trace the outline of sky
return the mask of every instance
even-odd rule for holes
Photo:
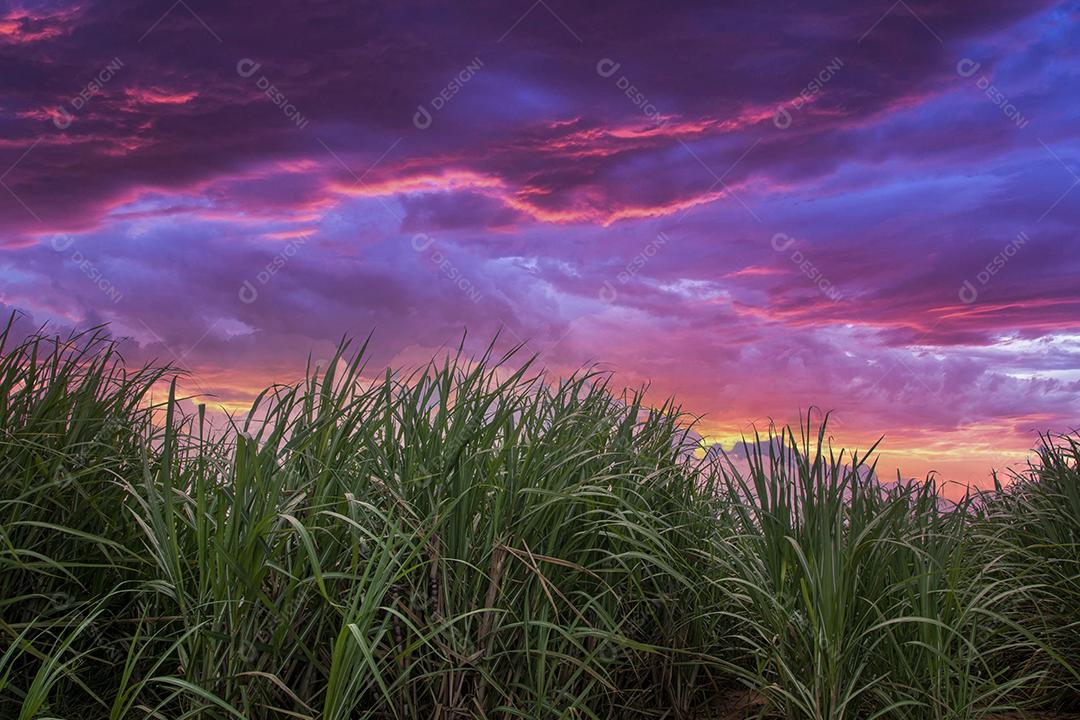
[[[709,441],[730,447],[742,434],[817,409],[832,411],[831,432],[837,444],[863,447],[884,435],[881,467],[919,478],[934,470],[949,482],[987,484],[991,470],[1024,461],[1039,432],[1075,429],[1080,401],[1080,2],[841,0],[822,2],[688,3],[520,1],[454,3],[323,0],[302,3],[134,0],[0,4],[0,307],[26,327],[74,328],[107,322],[133,363],[158,358],[189,370],[191,392],[236,411],[267,383],[295,379],[308,357],[327,358],[342,335],[372,336],[372,364],[412,367],[460,340],[477,353],[498,333],[500,347],[523,343],[554,376],[590,365],[613,372],[616,386],[648,385],[651,400],[675,395]]]

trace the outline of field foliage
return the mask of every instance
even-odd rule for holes
[[[588,371],[557,381],[515,357],[446,355],[411,373],[368,373],[365,347],[345,343],[327,367],[310,367],[302,382],[269,388],[236,421],[212,429],[203,407],[177,397],[169,367],[129,368],[101,330],[68,337],[12,338],[9,325],[0,355],[0,718],[259,718],[709,718],[728,697],[751,697],[746,716],[827,720],[881,718],[981,718],[1020,708],[1076,708],[1080,693],[1080,437],[1046,436],[1033,466],[994,489],[947,504],[933,482],[879,482],[872,455],[833,450],[824,424],[766,431],[737,462],[696,448],[688,420],[673,403],[647,407],[640,393],[614,391],[607,376]]]

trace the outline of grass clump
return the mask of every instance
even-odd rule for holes
[[[698,452],[678,406],[646,407],[640,393],[613,393],[605,376],[587,371],[557,382],[488,352],[474,361],[452,353],[410,374],[366,373],[365,348],[344,344],[326,368],[310,368],[302,382],[264,390],[243,419],[213,430],[201,407],[176,398],[169,368],[129,369],[102,332],[15,340],[7,330],[0,364],[0,718],[527,718],[708,717],[736,688],[751,693],[753,714],[791,718],[975,718],[1018,707],[1065,707],[1077,700],[1078,553],[1077,442],[1047,437],[1040,462],[1016,482],[954,505],[943,504],[933,483],[879,483],[869,456],[832,452],[823,426],[773,431],[748,446],[747,470]],[[168,398],[154,404],[150,392],[165,385]]]
[[[149,390],[167,370],[126,371],[114,348],[96,333],[55,341],[32,337],[0,358],[5,394],[2,466],[4,629],[9,645],[0,660],[0,715],[91,717],[610,717],[667,705],[685,715],[718,680],[709,664],[687,659],[709,656],[713,619],[696,609],[712,605],[702,540],[714,532],[716,496],[707,479],[687,467],[676,408],[645,409],[639,395],[612,396],[603,377],[588,372],[548,387],[528,367],[507,371],[489,355],[474,363],[453,356],[408,376],[363,377],[363,347],[349,357],[347,344],[328,366],[295,385],[272,387],[256,399],[244,423],[210,433],[201,410],[185,415],[172,392],[160,406],[146,404]]]
[[[975,718],[1018,707],[1027,689],[1041,677],[1031,669],[1004,664],[1001,658],[1033,650],[1037,645],[1000,615],[1002,608],[1031,593],[1018,576],[993,577],[997,551],[978,533],[971,495],[952,505],[940,499],[935,483],[898,482],[883,487],[865,456],[831,452],[822,425],[816,433],[808,423],[797,438],[789,428],[755,444],[746,474],[732,468],[724,473],[730,497],[736,498],[735,533],[725,541],[721,563],[728,566],[732,616],[742,629],[733,640],[746,657],[729,670],[759,692],[780,717],[840,720],[847,718]]]

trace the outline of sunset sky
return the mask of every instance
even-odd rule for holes
[[[992,468],[1023,460],[1038,431],[1067,431],[1080,421],[1080,2],[909,2],[577,3],[561,0],[481,2],[212,2],[208,0],[0,2],[0,305],[23,313],[20,326],[64,329],[108,322],[134,363],[156,358],[190,368],[192,391],[235,409],[268,382],[295,379],[309,354],[326,358],[341,335],[373,335],[373,364],[413,367],[468,331],[467,347],[480,351],[498,331],[502,347],[521,341],[554,374],[595,363],[614,372],[617,386],[650,383],[650,398],[677,397],[711,440],[729,446],[754,424],[795,420],[812,405],[835,412],[835,440],[860,447],[885,435],[883,467],[917,477],[937,469],[949,481],[985,483]]]

